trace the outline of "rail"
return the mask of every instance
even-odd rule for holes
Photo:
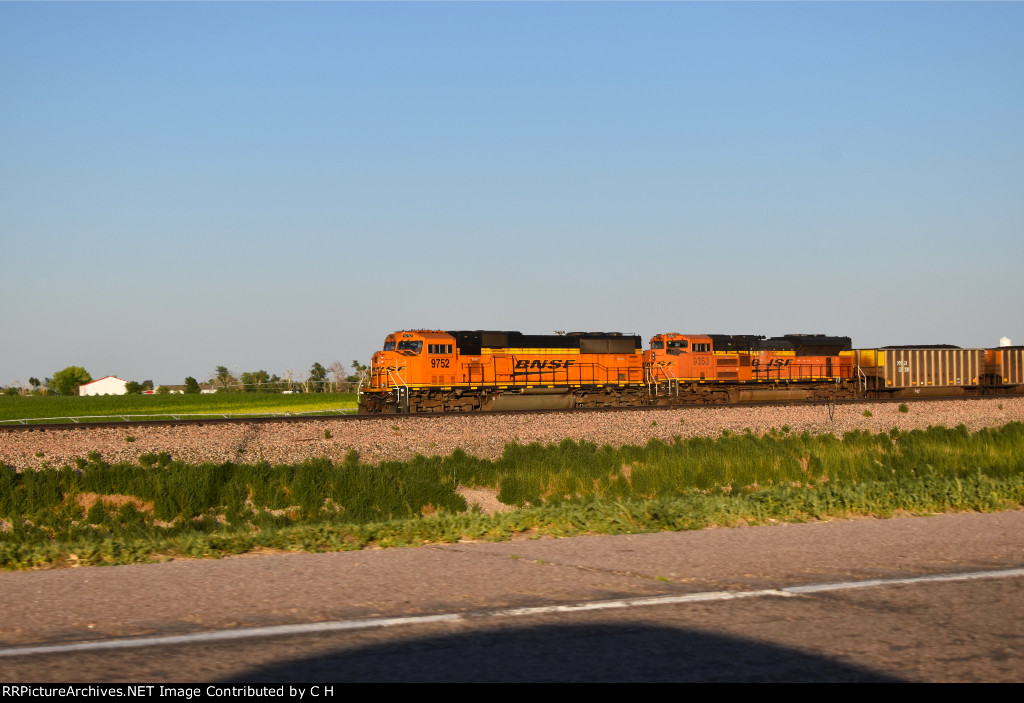
[[[339,414],[344,415],[356,413],[357,408],[335,408],[306,411],[276,412],[236,412],[176,413],[129,414],[120,414],[84,416],[38,417],[0,420],[0,424],[28,425],[49,422],[63,422],[71,425],[95,422],[109,422],[119,420],[125,422],[140,422],[151,420],[218,419],[235,419],[271,417],[299,417],[311,415]]]

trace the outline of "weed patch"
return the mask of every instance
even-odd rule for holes
[[[11,569],[67,564],[113,564],[188,556],[216,556],[260,549],[324,551],[472,540],[503,540],[518,536],[632,533],[864,515],[923,514],[957,510],[990,511],[1024,506],[1024,423],[970,433],[965,427],[816,436],[775,431],[759,437],[750,432],[667,442],[654,439],[644,445],[617,448],[569,440],[556,444],[508,444],[499,460],[478,459],[458,450],[447,457],[417,457],[405,462],[363,463],[354,451],[339,463],[323,458],[292,465],[227,463],[187,465],[164,454],[143,454],[136,464],[109,464],[95,451],[69,466],[18,472],[0,463],[0,567]]]

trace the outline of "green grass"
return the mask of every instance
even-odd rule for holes
[[[362,463],[353,451],[339,464],[322,457],[297,465],[183,464],[163,455],[143,455],[138,465],[105,463],[95,452],[67,467],[18,472],[0,464],[0,567],[9,569],[73,563],[114,564],[182,556],[219,556],[261,547],[314,551],[407,545],[475,539],[501,540],[522,534],[563,536],[592,533],[614,534],[816,519],[854,515],[888,516],[900,511],[922,514],[955,510],[990,511],[1024,506],[1024,423],[970,433],[963,427],[882,433],[852,432],[842,438],[775,432],[761,438],[748,433],[617,448],[567,440],[557,445],[507,445],[501,458],[491,462],[457,451],[445,458],[418,456],[407,462]],[[459,485],[494,487],[501,501],[521,509],[489,517],[471,509],[456,491]]]
[[[356,406],[356,394],[342,393],[288,394],[264,393],[216,393],[212,394],[190,394],[99,396],[86,397],[70,396],[40,396],[0,397],[0,421],[27,419],[98,416],[102,419],[116,419],[120,416],[173,415],[240,413],[308,413],[342,409],[353,411]]]

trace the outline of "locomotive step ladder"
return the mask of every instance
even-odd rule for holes
[[[390,367],[386,369],[389,379],[394,387],[396,396],[396,403],[399,411],[409,412],[410,406],[410,390],[407,383],[406,383],[399,372],[406,367]]]
[[[662,397],[661,388],[663,382],[665,387],[664,392],[665,397],[679,396],[679,380],[668,367],[660,366],[658,367],[648,367],[648,392],[650,398],[655,398]]]

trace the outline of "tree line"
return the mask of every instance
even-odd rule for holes
[[[319,362],[314,363],[305,378],[298,377],[289,369],[282,377],[263,370],[235,373],[225,366],[217,366],[209,379],[202,385],[195,377],[187,376],[182,386],[173,388],[165,385],[155,387],[152,380],[126,381],[126,393],[131,394],[140,394],[151,391],[160,394],[170,393],[175,391],[189,394],[212,390],[219,392],[268,392],[272,393],[293,392],[311,393],[318,392],[353,392],[367,366],[353,360],[350,371],[342,362],[336,361],[326,368]],[[27,395],[78,395],[80,386],[92,382],[93,378],[85,368],[78,366],[69,366],[40,381],[37,377],[28,378],[28,385],[14,384],[3,389],[3,394],[8,396]]]
[[[236,376],[225,366],[217,366],[213,375],[206,383],[220,392],[350,392],[354,390],[367,366],[353,360],[350,373],[342,362],[336,361],[326,368],[319,362],[314,363],[304,379],[297,379],[291,370],[285,372],[284,376],[272,375],[264,370],[242,372]],[[187,377],[185,392],[198,392],[198,384],[193,377]]]

